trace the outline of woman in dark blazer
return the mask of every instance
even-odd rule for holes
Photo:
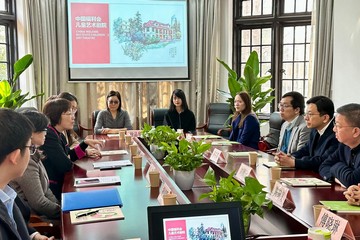
[[[235,96],[234,103],[235,111],[232,122],[232,130],[229,139],[232,141],[236,141],[246,146],[251,147],[258,150],[258,144],[260,137],[260,125],[258,119],[256,115],[252,110],[251,99],[248,93],[243,91],[239,93]]]
[[[196,128],[196,122],[194,113],[190,110],[189,110],[185,95],[185,93],[180,89],[175,89],[172,94],[171,96],[170,103],[170,107],[167,113],[165,114],[164,119],[164,125],[167,125],[176,130],[179,129],[183,129],[184,133],[190,132],[194,132]]]

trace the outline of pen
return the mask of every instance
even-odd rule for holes
[[[96,211],[92,211],[80,214],[75,217],[78,218],[86,216],[93,215],[99,212],[99,210],[94,210]]]

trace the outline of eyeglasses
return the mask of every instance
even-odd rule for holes
[[[283,109],[288,108],[293,106],[289,104],[285,104],[279,103],[278,106],[279,109]]]
[[[354,128],[357,126],[341,126],[337,124],[339,123],[334,122],[334,128],[339,129],[346,128],[349,127]]]
[[[34,145],[29,145],[31,146],[24,146],[28,148],[29,148],[30,152],[30,155],[34,155],[36,153],[37,149],[38,148]]]
[[[75,107],[72,107],[71,110],[74,114],[79,110]]]
[[[316,115],[322,115],[319,113],[305,113],[304,116],[306,117],[310,117],[310,118]]]
[[[74,116],[75,116],[75,114],[76,112],[71,111],[69,112],[64,113],[61,115],[66,115],[71,116],[69,115]]]
[[[119,101],[113,101],[111,100],[107,103],[112,104],[116,105],[119,104]]]

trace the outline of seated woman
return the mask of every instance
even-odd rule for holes
[[[234,101],[235,112],[233,117],[232,124],[232,130],[230,135],[229,140],[238,142],[246,146],[256,149],[258,149],[258,144],[260,137],[260,125],[258,119],[256,115],[252,110],[251,99],[247,92],[241,92],[236,94]]]
[[[31,144],[34,148],[35,152],[31,154],[29,163],[22,177],[17,178],[10,182],[11,187],[18,193],[18,195],[28,203],[33,212],[44,218],[45,221],[53,219],[60,220],[61,209],[58,201],[52,192],[49,187],[49,179],[42,161],[45,157],[41,151],[35,149],[44,144],[47,128],[49,121],[45,115],[36,111],[26,111],[21,114],[23,114],[33,123],[35,130],[32,135],[31,140]]]
[[[78,101],[76,97],[72,94],[68,92],[61,92],[57,97],[65,99],[71,102],[71,109],[75,114],[75,122],[76,120],[76,115],[78,112]],[[65,137],[70,148],[71,149],[72,149],[80,143],[78,139],[79,139],[78,134],[77,136],[76,132],[72,129],[68,130],[65,130],[63,133]],[[101,156],[100,152],[98,149],[88,148],[85,151],[87,157],[96,158]]]
[[[189,110],[185,95],[185,93],[180,89],[175,89],[172,93],[170,101],[170,107],[167,113],[165,114],[164,119],[164,125],[167,125],[176,130],[179,129],[183,129],[184,133],[190,132],[194,132],[196,128],[196,122],[194,113],[190,110]]]
[[[86,154],[85,149],[89,146],[96,148],[97,143],[101,146],[104,145],[102,141],[91,139],[85,139],[72,149],[70,149],[65,137],[63,133],[65,130],[69,130],[73,128],[75,118],[75,114],[71,109],[71,103],[67,100],[58,98],[58,99],[51,100],[46,102],[43,108],[43,113],[50,119],[50,123],[47,128],[47,132],[44,145],[39,148],[44,151],[46,158],[44,161],[44,165],[49,176],[50,188],[58,200],[61,200],[61,195],[63,182],[65,173],[71,170],[73,166],[73,162],[85,156]]]
[[[96,122],[94,129],[95,134],[101,134],[118,133],[120,130],[125,129],[132,130],[132,127],[129,115],[127,111],[121,109],[121,97],[119,91],[110,91],[107,96],[106,99],[107,110],[100,111],[97,117]]]

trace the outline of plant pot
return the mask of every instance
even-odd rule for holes
[[[157,145],[151,144],[150,147],[150,151],[155,158],[155,159],[160,160],[164,158],[165,156],[165,151],[160,149],[159,148]]]
[[[175,182],[181,190],[188,190],[192,189],[195,177],[195,169],[191,171],[182,171],[174,170],[174,178]]]

